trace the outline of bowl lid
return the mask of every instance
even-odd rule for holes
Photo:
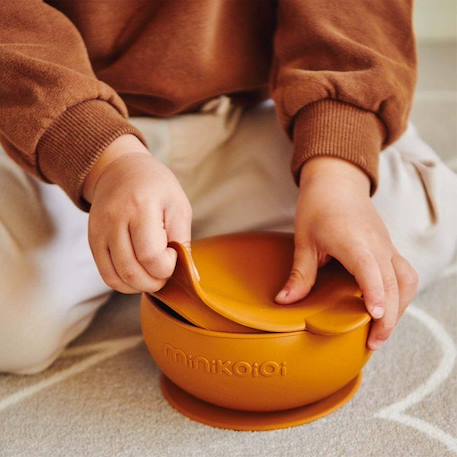
[[[337,335],[352,331],[368,323],[371,319],[365,308],[361,293],[353,276],[336,261],[332,261],[320,269],[315,285],[307,297],[292,304],[282,305],[275,302],[274,298],[287,279],[293,262],[294,238],[292,233],[256,231],[225,234],[192,241],[191,252],[183,245],[175,241],[169,243],[178,253],[176,268],[165,287],[152,294],[196,325],[213,330],[240,332],[262,331],[267,332],[285,332],[305,330],[321,335]]]

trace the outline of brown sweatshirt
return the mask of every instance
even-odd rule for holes
[[[376,188],[379,152],[399,137],[406,127],[416,80],[416,51],[412,22],[411,0],[70,0],[13,0],[0,2],[0,140],[8,154],[26,170],[62,187],[79,207],[88,209],[81,195],[83,181],[106,146],[123,133],[133,133],[144,141],[141,134],[128,122],[128,114],[165,117],[196,110],[207,100],[226,93],[242,104],[252,104],[271,96],[275,102],[279,120],[294,143],[291,171],[297,185],[301,166],[307,159],[322,155],[340,157],[361,167],[371,179],[373,192]]]

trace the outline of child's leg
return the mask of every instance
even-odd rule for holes
[[[104,283],[99,275],[87,241],[88,215],[77,209],[57,186],[47,185],[27,175],[0,149],[0,372],[23,373],[34,373],[43,370],[55,360],[66,345],[85,330],[93,318],[98,308],[106,302],[112,292]],[[169,150],[178,145],[180,139],[185,137],[180,120],[174,123],[171,119],[132,118],[132,122],[146,134],[151,151],[167,165]],[[223,125],[210,114],[205,117],[202,113],[197,119],[205,118],[205,123],[217,137],[219,142],[229,134],[228,123]],[[187,151],[181,150],[184,157]],[[185,125],[190,126],[186,120]]]
[[[65,346],[88,326],[96,311],[109,297],[110,291],[100,278],[90,252],[87,239],[87,215],[76,208],[58,187],[41,183],[27,175],[0,150],[0,351],[0,372],[31,373],[41,371],[54,361]]]
[[[272,103],[265,103],[244,113],[223,141],[213,134],[214,127],[207,128],[208,123],[198,114],[179,117],[172,121],[184,124],[192,119],[193,129],[179,143],[182,147],[172,150],[171,167],[175,171],[191,201],[193,208],[193,238],[241,230],[264,229],[294,232],[295,207],[298,190],[293,182],[289,169],[292,147],[277,121]],[[380,186],[373,200],[387,226],[398,249],[411,263],[419,273],[422,288],[439,275],[455,256],[457,232],[457,177],[417,135],[412,126],[400,140],[382,153],[380,161]],[[204,146],[199,145],[195,152],[193,137],[196,133],[199,138],[205,138]],[[220,124],[224,126],[224,117],[233,114],[227,109],[218,119]]]
[[[457,174],[448,168],[428,144],[422,140],[414,126],[410,124],[407,130],[397,142],[383,152],[380,164],[380,181],[379,188],[373,199],[375,204],[388,228],[394,243],[403,256],[407,258],[419,273],[421,290],[442,274],[444,269],[456,259],[457,241]]]

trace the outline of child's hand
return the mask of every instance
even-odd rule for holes
[[[368,312],[376,321],[372,327],[368,341],[368,347],[372,350],[378,349],[390,336],[398,321],[417,292],[418,276],[406,259],[402,257],[393,245],[386,227],[377,212],[369,196],[369,181],[364,172],[354,165],[341,159],[326,157],[320,157],[307,161],[301,171],[301,179],[295,224],[295,251],[293,268],[284,288],[276,297],[277,302],[283,304],[291,303],[306,296],[314,284],[318,267],[323,265],[330,256],[338,260],[350,272],[354,275],[362,291]]]
[[[94,258],[103,279],[111,288],[124,293],[135,293],[141,291],[153,292],[160,289],[173,272],[176,262],[177,253],[174,249],[167,247],[167,242],[173,240],[178,241],[190,247],[192,211],[191,206],[177,179],[171,171],[148,151],[134,135],[124,135],[115,140],[106,150],[89,175],[84,184],[84,197],[92,204],[89,216],[89,241]]]

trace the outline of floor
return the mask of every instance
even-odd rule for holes
[[[69,456],[161,456],[265,456],[273,457],[306,456],[333,456],[445,457],[457,454],[457,370],[455,365],[457,333],[457,270],[455,266],[444,273],[441,280],[417,299],[389,344],[375,356],[365,371],[363,387],[355,399],[340,411],[311,425],[274,432],[246,433],[213,429],[184,418],[165,402],[158,387],[158,370],[148,355],[141,340],[136,298],[117,296],[102,310],[89,330],[46,373],[30,377],[0,376],[0,457]],[[421,74],[412,118],[424,137],[453,168],[457,171],[457,47],[455,43],[421,45]]]

